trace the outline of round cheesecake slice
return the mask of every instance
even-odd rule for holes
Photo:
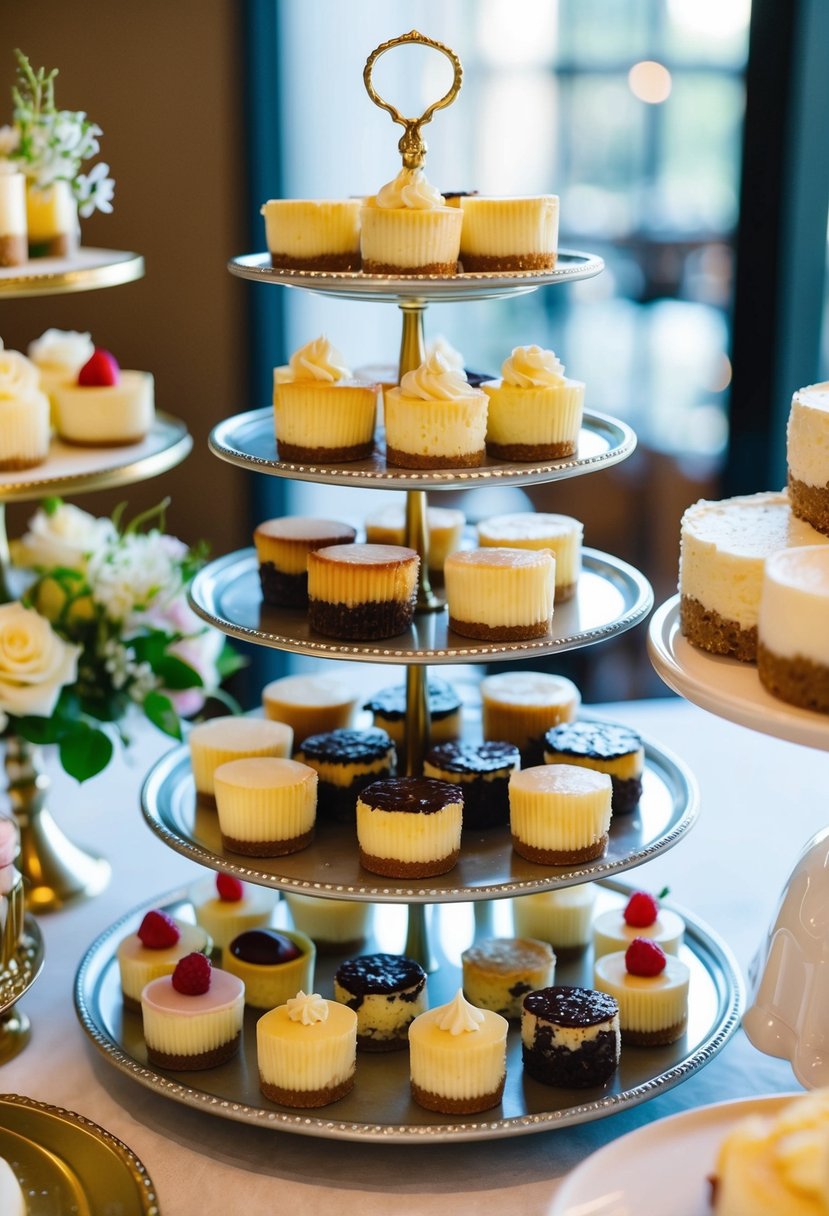
[[[548,942],[553,946],[558,960],[573,958],[582,954],[590,943],[593,914],[596,898],[596,885],[588,882],[553,891],[533,893],[515,898],[512,902],[515,929],[520,935]]]
[[[791,704],[829,714],[829,547],[814,546],[778,552],[766,562],[758,627],[758,672],[761,683],[773,695]]]
[[[460,851],[463,805],[463,793],[460,787],[424,777],[403,777],[375,782],[360,793],[356,809],[360,862],[368,871],[388,877],[419,878],[443,874],[455,866]]]
[[[267,604],[285,607],[305,607],[308,601],[307,582],[307,564],[309,551],[333,545],[352,543],[356,537],[356,529],[347,524],[332,520],[291,516],[265,521],[256,528],[254,534],[263,598]]]
[[[411,1090],[415,1102],[426,1109],[446,1114],[469,1114],[489,1109],[501,1102],[506,1076],[506,1044],[509,1022],[497,1013],[476,1008],[467,1001],[460,989],[452,1002],[418,1015],[409,1028]]]
[[[609,776],[579,767],[567,765],[552,765],[522,770],[512,775],[509,784],[510,824],[514,851],[528,860],[547,865],[567,865],[595,859],[604,855],[607,845],[611,814],[612,785]]]
[[[477,942],[462,953],[463,988],[465,997],[478,1008],[491,1010],[508,1019],[521,1019],[523,998],[531,991],[550,986],[554,979],[556,959],[551,946],[545,942],[524,938],[491,938]]]
[[[208,877],[194,884],[189,891],[197,922],[210,936],[215,947],[221,949],[240,933],[267,925],[270,921],[278,899],[278,893],[268,888],[235,881],[226,884],[220,875]]]
[[[555,583],[555,559],[549,551],[501,548],[481,548],[456,552],[447,559],[444,570],[450,629],[464,636],[487,641],[515,641],[544,637],[549,633],[552,619]]]
[[[292,1108],[318,1108],[339,1100],[353,1088],[356,1068],[357,1017],[353,1010],[337,1002],[323,999],[319,994],[300,993],[261,1017],[256,1026],[257,1058],[261,1092],[270,1100]]]
[[[116,952],[124,1007],[136,1011],[140,1009],[141,995],[144,988],[150,981],[172,973],[180,959],[193,952],[209,953],[212,947],[211,938],[204,928],[171,917],[179,934],[177,940],[168,945],[146,946],[138,932],[127,935],[119,944]]]
[[[309,620],[313,630],[323,635],[348,640],[377,639],[395,636],[408,631],[413,621],[420,558],[414,550],[399,546],[359,544],[333,546],[308,553]]]

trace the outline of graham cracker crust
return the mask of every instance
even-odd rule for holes
[[[567,441],[551,444],[499,444],[489,441],[486,446],[488,454],[496,459],[506,461],[527,462],[557,459],[574,455],[577,450],[577,440]]]
[[[555,602],[559,604],[568,601],[573,598],[576,593],[578,584],[577,582],[560,585],[555,585]]]
[[[474,452],[459,453],[451,456],[432,456],[423,454],[406,452],[387,444],[386,451],[387,464],[402,468],[421,469],[467,468],[483,466],[486,455],[486,449],[481,449]]]
[[[512,833],[512,844],[516,853],[528,860],[545,865],[568,865],[596,859],[604,856],[608,842],[608,836],[606,832],[600,839],[581,849],[571,850],[552,850],[538,848],[520,840],[516,835]]]
[[[403,878],[423,878],[441,875],[451,870],[457,862],[460,852],[459,848],[446,857],[423,862],[404,862],[391,858],[382,858],[367,854],[360,846],[359,853],[360,864],[369,871],[384,877]]]
[[[307,832],[297,837],[288,840],[258,841],[239,840],[222,834],[222,843],[224,847],[234,852],[249,856],[262,857],[275,857],[282,856],[300,851],[309,845],[314,837],[314,827]]]
[[[201,791],[196,790],[196,801],[198,805],[216,811],[217,807],[215,796],[216,795]]]
[[[462,268],[464,272],[498,272],[554,269],[557,259],[557,252],[544,252],[542,253],[527,253],[507,255],[482,255],[465,253],[462,258]]]
[[[764,644],[759,643],[757,657],[759,678],[763,686],[774,696],[790,704],[822,713],[829,713],[829,668],[804,657],[783,658],[770,651]]]
[[[271,562],[262,562],[259,566],[260,583],[264,602],[275,607],[305,607],[308,602],[307,588],[308,584],[307,571],[297,574],[287,574],[280,570]]]
[[[295,463],[328,464],[338,462],[350,462],[368,458],[373,454],[373,439],[365,443],[342,447],[322,448],[308,448],[284,442],[277,437],[278,460]]]
[[[226,1062],[236,1054],[241,1040],[241,1030],[231,1040],[210,1051],[188,1055],[176,1055],[157,1051],[147,1044],[147,1054],[148,1062],[159,1067],[173,1071],[187,1071],[214,1067]]]
[[[360,251],[356,250],[338,254],[321,255],[314,258],[299,258],[278,252],[271,252],[271,266],[277,270],[301,270],[324,271],[359,271],[361,267]]]
[[[303,1109],[319,1108],[337,1101],[350,1092],[354,1085],[355,1073],[353,1073],[341,1083],[323,1089],[306,1091],[286,1089],[267,1082],[260,1076],[260,1090],[270,1100],[285,1106]]]
[[[18,235],[6,235],[0,236],[0,267],[6,267],[20,266],[28,260],[28,251],[27,238],[23,233]]]
[[[21,458],[11,458],[0,461],[0,471],[22,471],[40,466],[44,463],[47,457],[45,452],[43,456],[35,459]]]
[[[513,626],[490,626],[484,623],[478,622],[459,621],[450,614],[449,619],[449,629],[463,636],[484,641],[519,641],[545,637],[549,634],[550,623],[547,619],[537,622]]]
[[[458,265],[457,261],[431,263],[418,266],[399,266],[363,259],[362,264],[363,273],[389,276],[426,275],[439,275],[443,276],[456,274],[458,270]]]
[[[723,618],[716,611],[706,608],[694,598],[682,595],[680,599],[680,629],[683,636],[693,645],[710,653],[734,658],[744,662],[755,662],[757,645],[757,629],[755,625],[746,630],[735,621]]]
[[[347,640],[367,640],[382,639],[401,635],[410,628],[414,616],[415,596],[407,601],[373,601],[352,605],[309,599],[308,609],[309,623],[314,631],[325,636]]]
[[[671,1026],[648,1032],[631,1030],[622,1028],[620,1032],[622,1043],[626,1045],[649,1047],[667,1045],[673,1043],[683,1036],[687,1028],[687,1017],[684,1017],[681,1021]]]
[[[793,514],[809,523],[814,528],[824,534],[829,535],[829,483],[824,486],[813,486],[789,476],[788,485],[789,498]]]
[[[487,1110],[499,1104],[502,1099],[505,1081],[505,1075],[496,1090],[487,1094],[460,1099],[455,1099],[447,1097],[424,1090],[413,1081],[411,1083],[411,1091],[414,1101],[425,1109],[445,1114],[471,1114]]]

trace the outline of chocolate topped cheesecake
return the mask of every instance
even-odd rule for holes
[[[403,777],[377,781],[362,791],[357,800],[357,830],[361,864],[371,872],[390,877],[417,878],[443,874],[454,866],[459,855],[464,797],[461,787],[424,777]]]
[[[430,750],[424,761],[424,776],[461,785],[464,793],[463,825],[465,829],[478,829],[507,824],[509,817],[508,786],[510,774],[520,768],[520,753],[516,746],[508,742],[488,741],[477,743],[452,741],[439,744]]]
[[[308,559],[309,620],[313,630],[326,636],[350,640],[370,640],[396,636],[406,632],[412,624],[416,597],[419,557],[414,550],[401,546],[361,544],[345,544],[309,552]]]
[[[256,528],[254,534],[263,599],[269,604],[288,607],[305,607],[308,601],[308,583],[307,564],[309,551],[334,545],[352,543],[356,536],[356,530],[348,524],[330,520],[304,517],[285,517],[265,521]]]
[[[619,1009],[614,998],[605,993],[579,987],[553,986],[530,993],[524,998],[521,1027],[523,1064],[527,1073],[541,1083],[566,1088],[582,1088],[607,1084],[617,1067],[620,1054]]]
[[[381,778],[392,776],[396,763],[395,746],[386,731],[376,728],[366,730],[340,729],[310,736],[304,740],[296,758],[318,772],[318,808],[321,814],[327,814],[343,822],[353,822],[357,797],[361,790]]]
[[[461,721],[462,703],[460,697],[451,685],[440,679],[428,679],[428,704],[430,719],[430,738],[436,742],[458,738],[461,732]],[[397,744],[403,744],[407,703],[406,685],[401,684],[383,688],[364,703],[364,708],[372,713],[375,725],[387,731]]]
[[[419,963],[408,957],[384,953],[377,953],[346,960],[334,975],[334,998],[355,1011],[358,1019],[357,1044],[359,1049],[376,1052],[403,1049],[407,1046],[409,1024],[427,1007],[426,975]]]
[[[588,721],[576,721],[558,725],[546,732],[544,743],[544,760],[546,764],[566,764],[584,767],[608,774],[612,784],[612,810],[614,814],[625,814],[635,810],[641,797],[644,765],[644,750],[640,736],[633,730],[617,724]]]

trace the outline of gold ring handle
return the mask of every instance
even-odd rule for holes
[[[419,169],[423,164],[428,149],[420,129],[432,119],[433,114],[438,110],[446,107],[454,101],[462,85],[463,69],[458,56],[447,46],[413,30],[407,34],[381,44],[368,56],[363,73],[365,86],[371,100],[389,113],[393,121],[404,127],[404,132],[397,146],[402,156],[404,169]],[[396,46],[418,44],[435,49],[448,58],[452,64],[454,73],[452,85],[443,97],[430,105],[419,118],[408,118],[402,115],[396,107],[382,98],[373,86],[371,78],[374,65],[383,54]]]

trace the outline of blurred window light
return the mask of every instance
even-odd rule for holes
[[[751,12],[751,0],[668,0],[668,11],[671,18],[678,25],[691,32],[713,38],[731,38],[747,30]]]
[[[477,33],[478,47],[482,60],[497,67],[504,66],[547,65],[555,58],[558,42],[559,17],[557,0],[513,0],[505,5],[502,0],[484,0],[478,6]]]
[[[655,61],[645,60],[633,65],[628,74],[628,81],[631,92],[640,100],[649,104],[659,104],[667,100],[670,95],[672,86],[672,79],[671,74],[665,66]]]

